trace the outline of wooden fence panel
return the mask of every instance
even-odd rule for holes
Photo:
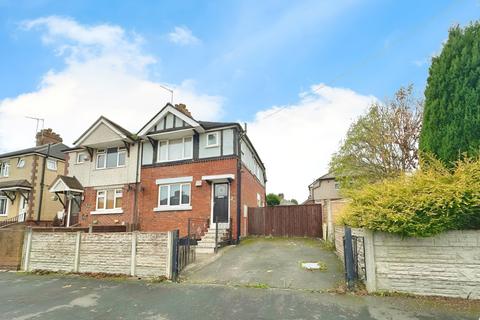
[[[317,205],[274,206],[259,208],[249,208],[248,213],[248,235],[254,235],[293,237],[297,236],[304,237],[322,237],[322,208],[319,204]]]

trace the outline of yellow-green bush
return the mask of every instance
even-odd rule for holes
[[[458,161],[454,169],[448,169],[439,161],[430,159],[421,165],[422,169],[413,174],[385,180],[376,184],[368,185],[359,190],[352,190],[347,194],[352,200],[341,219],[342,223],[354,227],[361,227],[373,230],[398,234],[404,236],[431,236],[449,230],[480,229],[480,158],[466,159]]]

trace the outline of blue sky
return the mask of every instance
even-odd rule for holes
[[[427,58],[438,50],[453,22],[463,24],[479,17],[479,1],[337,1],[334,6],[331,1],[219,1],[215,2],[185,1],[77,1],[18,1],[0,0],[0,40],[2,44],[0,55],[0,98],[10,97],[35,89],[42,74],[51,69],[62,68],[63,61],[54,56],[51,49],[42,45],[37,34],[19,29],[18,22],[50,15],[69,16],[84,24],[110,23],[141,34],[145,39],[145,47],[148,52],[161,58],[158,64],[151,69],[151,76],[159,81],[178,82],[186,78],[195,79],[200,91],[226,97],[228,117],[248,119],[261,107],[287,104],[296,101],[299,92],[318,82],[348,88],[364,94],[372,94],[381,98],[392,94],[399,86],[414,83],[420,95],[423,91],[428,68]],[[164,36],[176,26],[187,26],[201,42],[193,46],[174,46]],[[337,76],[345,72],[349,74],[336,80]],[[369,60],[355,69],[364,59]],[[379,58],[370,58],[376,54],[380,54]]]
[[[103,61],[114,56],[111,51],[134,47],[129,54],[150,60],[141,67],[131,66],[127,54],[120,57],[122,68],[135,70],[127,74],[149,83],[165,83],[178,88],[179,96],[205,117],[216,120],[237,120],[251,123],[253,138],[259,141],[261,157],[271,168],[272,176],[279,175],[286,163],[274,164],[277,150],[269,148],[269,141],[283,137],[269,136],[261,116],[283,106],[290,112],[287,119],[271,117],[273,129],[286,121],[293,121],[288,129],[299,133],[303,122],[291,119],[308,108],[306,100],[333,101],[347,91],[352,91],[363,105],[344,114],[337,132],[328,131],[313,142],[321,152],[302,147],[295,156],[310,157],[312,161],[295,190],[304,189],[306,183],[325,171],[329,158],[348,126],[364,107],[362,98],[382,99],[393,94],[398,87],[413,83],[418,95],[422,96],[427,76],[430,57],[440,51],[442,42],[447,38],[449,27],[456,22],[462,25],[479,18],[480,8],[477,0],[445,1],[318,1],[50,1],[46,0],[30,1],[0,0],[0,116],[7,120],[7,114],[23,115],[40,115],[46,118],[47,126],[61,128],[61,119],[39,109],[54,96],[64,95],[64,101],[51,103],[53,111],[61,112],[73,93],[61,87],[72,78],[79,92],[88,92],[79,98],[86,106],[97,103],[99,95],[89,96],[91,89],[83,89],[87,76],[71,70],[98,53],[98,43],[92,44],[58,30],[52,32],[52,25],[40,19],[54,16],[77,24],[72,30],[96,26],[114,26],[124,32],[117,46],[99,60]],[[312,87],[323,83],[327,88],[347,90],[335,92],[333,100],[314,93]],[[8,143],[0,131],[0,150],[14,149],[26,145],[30,138]],[[96,87],[110,86],[114,93],[116,77],[111,77],[110,69]],[[54,94],[42,98],[34,95],[57,80]],[[320,119],[329,115],[326,108],[319,103],[316,107],[324,110],[311,128],[328,126]],[[70,142],[87,124],[82,124],[68,132],[61,132]],[[87,47],[88,57],[78,57],[63,51],[69,45],[81,53]],[[84,120],[89,122],[98,115],[99,109],[110,110],[98,103]],[[283,191],[288,187],[273,178],[272,191]],[[138,108],[147,114],[140,119],[149,119],[153,110],[139,102]],[[113,120],[128,122],[132,115],[126,111]],[[311,133],[306,131],[292,142],[311,139]],[[22,100],[23,95],[32,93],[28,100]],[[121,97],[126,91],[118,89],[117,95]],[[331,110],[340,110],[335,101]],[[304,196],[291,188],[296,197]],[[311,112],[305,117],[315,120]]]

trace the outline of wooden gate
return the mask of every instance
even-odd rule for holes
[[[322,237],[322,207],[319,203],[314,205],[273,206],[258,208],[249,208],[248,213],[248,234],[251,235],[278,236],[289,237]]]

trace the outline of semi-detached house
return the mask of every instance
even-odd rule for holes
[[[195,120],[185,106],[167,104],[135,135],[105,117],[100,118],[75,142],[75,146],[68,150],[68,175],[75,178],[83,187],[83,199],[77,213],[72,211],[70,215],[78,215],[79,225],[102,224],[126,224],[132,229],[144,231],[164,231],[178,229],[181,236],[187,235],[188,219],[209,220],[212,225],[216,222],[224,229],[231,229],[234,239],[246,234],[245,223],[247,208],[265,205],[265,168],[245,131],[238,123],[208,122]]]

